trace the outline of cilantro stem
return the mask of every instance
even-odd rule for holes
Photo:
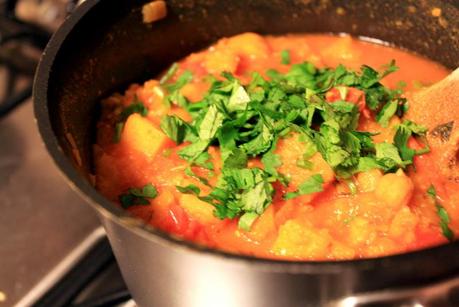
[[[454,232],[449,228],[450,218],[447,211],[446,210],[441,203],[439,199],[435,188],[433,184],[428,188],[427,193],[427,195],[430,196],[433,200],[435,204],[437,212],[437,214],[440,220],[440,224],[439,225],[442,231],[443,236],[451,242],[454,241]]]
[[[177,63],[173,63],[168,70],[159,81],[160,85],[164,85],[167,82],[174,76],[178,69],[178,65]]]

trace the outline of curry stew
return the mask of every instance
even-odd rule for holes
[[[343,36],[313,35],[261,36],[250,32],[221,40],[206,50],[190,55],[174,65],[158,79],[130,86],[123,95],[116,94],[102,101],[102,115],[97,127],[97,143],[94,147],[97,189],[108,198],[153,226],[185,239],[217,249],[260,257],[305,260],[336,260],[375,257],[415,250],[449,242],[459,230],[459,183],[441,174],[445,166],[435,162],[436,148],[429,143],[432,127],[410,119],[410,94],[444,78],[450,71],[436,63],[404,51]],[[454,122],[437,125],[446,132]]]

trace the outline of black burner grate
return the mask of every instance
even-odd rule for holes
[[[131,297],[125,285],[107,239],[104,238],[96,244],[80,262],[76,265],[51,289],[33,306],[38,307],[61,307],[65,306],[80,307],[102,307],[115,306],[130,301]]]
[[[40,54],[52,34],[36,25],[22,21],[15,17],[15,9],[17,0],[7,0],[0,3],[0,70],[3,75],[2,79],[7,80],[0,91],[0,117],[7,114],[24,101],[31,96],[33,78]]]

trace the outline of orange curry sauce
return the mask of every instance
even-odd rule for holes
[[[188,240],[226,251],[268,258],[310,260],[336,260],[375,257],[429,247],[448,242],[442,234],[434,201],[425,194],[431,184],[435,185],[439,198],[451,219],[449,226],[456,234],[459,230],[458,184],[439,176],[441,165],[436,165],[429,154],[415,157],[415,172],[411,166],[406,172],[399,170],[385,175],[378,169],[358,174],[351,179],[358,190],[351,194],[348,183],[337,181],[332,170],[318,152],[310,159],[314,164],[312,171],[298,167],[295,162],[304,149],[295,134],[279,140],[276,152],[283,162],[278,171],[292,179],[287,188],[274,183],[276,191],[273,202],[254,223],[250,231],[238,229],[237,220],[220,220],[213,215],[213,206],[200,200],[193,195],[179,193],[175,186],[198,185],[204,195],[211,190],[183,172],[188,163],[178,157],[177,151],[188,144],[177,146],[159,128],[161,116],[174,114],[187,121],[191,119],[188,113],[177,106],[168,107],[163,101],[166,94],[156,79],[140,85],[133,85],[122,95],[117,94],[103,101],[103,114],[98,126],[98,135],[95,147],[96,180],[98,190],[112,201],[119,203],[118,197],[128,189],[152,183],[158,189],[158,197],[149,200],[150,205],[138,205],[127,208],[130,212],[153,226]],[[231,72],[244,83],[249,83],[251,72],[256,71],[265,76],[266,70],[273,68],[285,74],[291,66],[280,63],[282,50],[290,50],[291,65],[308,61],[319,67],[335,67],[340,63],[357,71],[363,63],[377,69],[394,58],[400,69],[383,80],[383,84],[393,89],[400,80],[406,82],[406,91],[417,91],[420,84],[428,85],[440,80],[448,74],[448,70],[429,60],[401,50],[357,40],[346,36],[342,37],[323,35],[290,35],[278,37],[264,37],[249,33],[221,40],[206,50],[192,54],[181,61],[174,79],[186,70],[193,72],[193,80],[181,89],[181,93],[191,101],[199,101],[210,86],[205,77],[210,74],[218,76],[224,71]],[[135,113],[127,118],[119,143],[113,142],[115,120],[120,107],[129,105],[135,97],[149,109],[148,115],[144,117]],[[388,127],[383,129],[372,116],[361,115],[358,130],[381,133],[373,137],[375,142],[392,141],[399,118],[393,117]],[[287,200],[281,198],[286,191],[295,191],[298,185],[313,174],[321,174],[324,180],[324,191]],[[204,169],[193,167],[195,173],[208,178],[212,186],[216,184],[221,164],[218,147],[210,147],[209,152],[215,167],[213,174]],[[252,159],[248,164],[262,167],[260,160]]]

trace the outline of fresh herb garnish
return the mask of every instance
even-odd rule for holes
[[[192,186],[177,188],[184,193],[191,193],[215,206],[215,215],[221,219],[240,217],[239,226],[247,230],[272,201],[274,190],[272,184],[277,181],[288,186],[287,178],[277,170],[283,162],[274,151],[277,141],[293,132],[297,133],[305,144],[305,153],[296,162],[301,168],[312,168],[311,158],[317,151],[333,169],[338,179],[346,179],[359,172],[379,168],[386,172],[394,172],[399,168],[405,168],[413,163],[413,156],[426,151],[411,151],[407,144],[409,137],[422,135],[424,130],[409,121],[399,125],[394,143],[374,144],[371,133],[356,130],[360,116],[359,106],[354,102],[345,100],[350,88],[356,88],[364,93],[366,106],[383,126],[387,126],[391,118],[400,115],[405,105],[400,89],[388,89],[380,83],[382,78],[398,69],[393,62],[389,63],[381,73],[368,66],[362,66],[360,72],[350,71],[340,64],[336,69],[318,68],[310,63],[293,64],[286,74],[271,70],[267,72],[268,80],[257,73],[253,73],[251,83],[244,85],[230,73],[222,73],[223,80],[211,79],[210,89],[201,101],[188,103],[178,90],[193,79],[191,73],[183,73],[175,83],[162,85],[169,91],[169,101],[176,103],[188,111],[192,118],[191,122],[187,123],[177,117],[169,116],[162,119],[161,128],[175,143],[190,142],[177,153],[191,165],[213,169],[212,160],[208,151],[209,146],[219,146],[222,163],[221,173],[216,184],[208,195],[201,195],[197,187]],[[319,175],[314,175],[299,186],[297,191],[284,195],[289,198],[321,191],[323,187],[323,178]],[[340,92],[340,98],[333,102],[327,102],[326,93],[334,87]],[[255,157],[260,158],[264,168],[250,167],[248,161]],[[282,63],[290,62],[290,54],[286,50],[282,54]]]
[[[140,188],[131,188],[124,194],[119,195],[119,200],[123,208],[128,208],[135,205],[149,205],[148,199],[152,199],[156,197],[158,193],[155,187],[151,183],[147,183],[144,187]]]
[[[268,180],[269,174],[258,168],[244,168],[242,169],[222,169],[222,175],[221,182],[217,187],[210,195],[214,199],[216,208],[216,216],[221,219],[230,218],[248,213],[259,215],[263,213],[267,206],[271,203],[274,190],[271,184]],[[246,225],[239,226],[249,226],[246,220]]]
[[[238,148],[236,148],[230,152],[228,156],[225,160],[223,167],[226,168],[231,168],[240,169],[245,168],[247,167],[248,159],[247,153],[243,150]]]
[[[203,184],[207,186],[210,186],[208,179],[198,175],[190,168],[192,167],[187,167],[184,172],[185,172],[186,175],[196,179]]]
[[[285,65],[289,65],[291,61],[290,55],[290,51],[288,50],[284,50],[282,51],[281,52],[281,63]]]
[[[310,194],[323,191],[323,185],[324,181],[322,176],[319,174],[315,174],[317,175],[313,175],[309,178],[299,185],[298,190],[294,192],[290,192],[285,194],[284,199],[288,200],[299,196],[304,195]]]
[[[128,106],[124,108],[120,114],[120,121],[126,121],[128,117],[132,114],[137,113],[144,117],[148,115],[148,110],[144,105],[143,103],[139,101],[137,97],[135,95],[134,101]]]
[[[439,216],[440,222],[440,227],[442,231],[442,233],[450,242],[454,241],[454,235],[453,231],[449,228],[450,218],[447,211],[445,209],[441,203],[437,195],[435,187],[432,185],[428,188],[427,193],[427,195],[431,197],[434,200],[437,211],[437,215]]]
[[[175,74],[178,69],[178,63],[173,63],[167,71],[162,77],[159,82],[161,86],[162,85],[163,85],[171,79]]]
[[[396,114],[398,106],[398,102],[397,100],[393,100],[393,101],[388,102],[377,115],[376,118],[377,122],[381,124],[381,126],[386,127],[389,125],[389,120]]]
[[[181,94],[180,90],[194,78],[191,72],[187,70],[182,73],[177,79],[175,83],[166,83],[166,81],[172,77],[176,73],[176,69],[172,66],[168,72],[166,73],[165,78],[167,75],[167,80],[163,81],[165,82],[160,84],[168,91],[169,95],[164,100],[168,105],[175,104],[182,107],[187,107],[188,103],[187,99]]]
[[[121,135],[124,127],[124,122],[117,122],[115,125],[115,131],[113,139],[114,144],[115,143],[119,143],[121,139]]]
[[[413,163],[414,156],[424,154],[429,152],[431,150],[424,139],[424,149],[416,150],[409,147],[408,144],[410,137],[415,136],[421,137],[425,136],[428,129],[424,127],[407,120],[398,126],[396,133],[394,137],[394,145],[397,147],[401,157],[408,165]]]
[[[160,127],[164,133],[178,145],[182,143],[185,140],[193,140],[195,134],[192,127],[187,123],[180,118],[174,115],[175,116],[164,116],[161,121]]]
[[[249,230],[256,217],[263,213],[267,206],[271,203],[274,190],[271,185],[267,180],[268,174],[258,168],[244,168],[240,169],[234,168],[222,169],[222,176],[219,183],[208,196],[201,196],[199,187],[195,185],[190,185],[183,187],[177,186],[177,190],[182,193],[193,194],[203,201],[205,201],[215,206],[215,216],[221,219],[229,218],[231,219],[237,216],[247,216],[239,221],[239,226],[245,230]]]
[[[399,168],[403,168],[407,165],[402,159],[397,148],[392,144],[385,142],[381,143],[375,144],[376,154],[376,159],[379,165],[383,167],[386,171],[392,170],[396,170]]]
[[[195,185],[191,184],[183,187],[179,186],[176,186],[177,190],[180,192],[184,194],[192,194],[198,196],[199,196],[200,192],[200,188]]]

